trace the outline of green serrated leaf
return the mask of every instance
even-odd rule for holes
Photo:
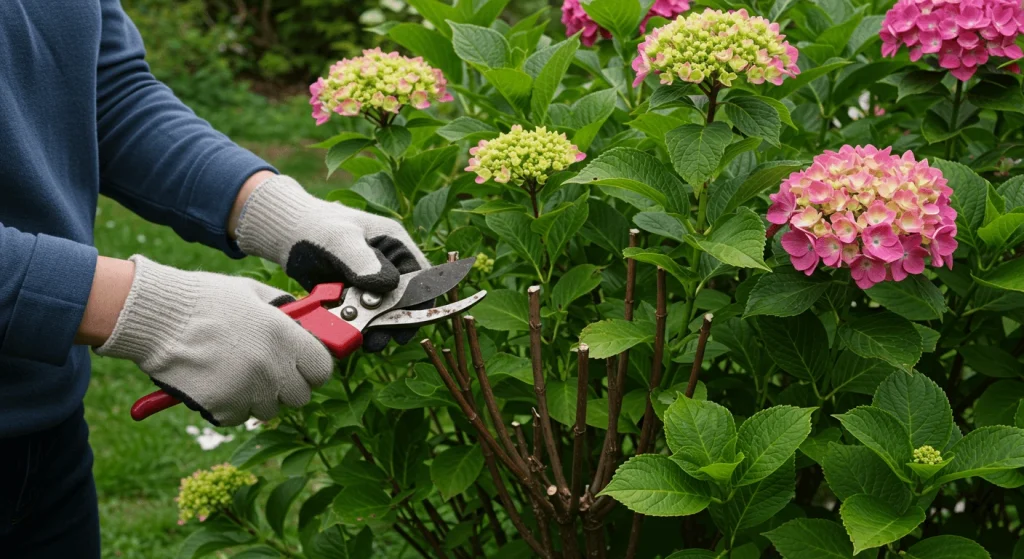
[[[912,531],[925,520],[925,511],[914,505],[902,514],[879,498],[864,493],[850,497],[841,504],[840,513],[845,527],[852,540],[855,554],[867,549],[878,547],[898,540]]]
[[[278,485],[271,493],[266,504],[266,518],[269,525],[279,536],[283,536],[284,522],[288,511],[300,492],[305,486],[307,479],[304,475],[300,477],[292,477]]]
[[[737,489],[731,498],[724,504],[711,504],[709,511],[714,521],[732,541],[738,532],[761,525],[769,520],[783,509],[795,497],[795,460],[792,456],[786,463],[761,481]]]
[[[481,326],[492,330],[505,331],[527,331],[529,327],[528,317],[529,311],[527,296],[521,292],[509,290],[496,290],[488,293],[486,297],[474,307],[472,313]]]
[[[853,547],[842,526],[829,520],[819,519],[798,518],[790,521],[775,529],[764,534],[772,543],[784,559],[853,559]]]
[[[872,405],[892,414],[905,426],[910,436],[913,448],[929,445],[938,449],[945,448],[950,439],[954,426],[952,411],[944,390],[928,377],[918,371],[911,374],[895,372],[881,383],[874,395]]]
[[[558,44],[534,80],[534,88],[531,100],[531,114],[535,122],[541,123],[547,119],[547,111],[563,78],[571,63],[579,46],[578,34],[569,38]]]
[[[811,431],[811,414],[816,408],[800,408],[789,406],[776,406],[758,412],[746,420],[738,429],[736,450],[743,453],[746,458],[734,475],[736,487],[752,484],[768,476],[786,462],[794,453]]]
[[[631,510],[649,516],[686,516],[698,513],[706,508],[711,500],[707,484],[689,476],[667,456],[647,454],[635,456],[620,466],[609,483],[599,495],[608,495],[623,504]]]
[[[653,341],[653,332],[647,331],[636,323],[618,319],[611,319],[589,324],[583,329],[580,335],[580,342],[588,344],[591,359],[603,359],[620,353],[625,350],[642,343],[649,343]]]
[[[569,179],[566,183],[595,184],[606,189],[621,189],[641,195],[671,212],[685,214],[689,212],[688,194],[684,185],[653,155],[631,148],[620,147],[611,149],[589,163],[576,177]]]
[[[1014,426],[1017,409],[1024,396],[1024,382],[1017,380],[1000,380],[989,386],[975,403],[974,408],[975,424],[980,427],[996,425],[1003,425]]]
[[[952,535],[942,535],[920,540],[906,551],[905,559],[991,559],[990,554],[980,545],[974,541],[963,537]]]
[[[489,68],[502,68],[508,63],[510,55],[510,47],[505,37],[498,32],[491,29],[469,24],[462,24],[451,21],[446,22],[452,28],[452,44],[457,55],[467,62]]]
[[[808,276],[790,267],[776,268],[773,273],[762,275],[750,293],[743,318],[759,315],[785,317],[796,316],[811,308],[830,285],[822,276]]]
[[[362,526],[370,524],[388,523],[391,511],[391,497],[377,485],[359,484],[344,488],[335,500],[333,506],[334,510],[344,524],[351,526]]]
[[[684,268],[675,260],[667,255],[657,251],[632,247],[624,250],[623,255],[627,258],[661,267],[683,284],[695,283],[698,279],[691,270]]]
[[[488,214],[485,219],[487,226],[498,235],[499,239],[513,248],[526,262],[532,266],[538,277],[542,277],[540,266],[543,258],[540,240],[531,230],[533,219],[522,213],[510,212]]]
[[[979,428],[969,433],[950,447],[947,452],[954,454],[954,460],[943,470],[942,474],[932,485],[937,486],[955,480],[975,476],[989,476],[1024,467],[1024,429],[1006,426],[991,426]]]
[[[713,402],[695,400],[680,395],[668,408],[664,413],[665,433],[666,442],[673,455],[673,459],[692,475],[702,467],[721,462],[732,462],[735,455],[736,429],[732,414],[724,407]]]
[[[779,113],[772,105],[755,97],[744,96],[740,97],[730,97],[725,106],[726,114],[740,132],[747,136],[761,138],[773,146],[780,147],[779,137],[782,124]]]
[[[729,126],[721,122],[715,122],[706,126],[687,124],[670,131],[666,135],[666,142],[674,168],[696,191],[700,191],[716,169],[732,139],[732,132]]]
[[[334,171],[346,161],[367,148],[373,144],[372,140],[361,138],[352,138],[340,142],[331,146],[328,151],[326,158],[326,163],[328,170],[328,177],[332,175]]]
[[[831,442],[821,464],[828,486],[840,500],[845,500],[854,495],[861,494],[868,494],[883,500],[896,510],[902,512],[912,503],[914,497],[908,484],[899,478],[877,454],[865,446],[843,445]]]
[[[444,451],[434,458],[430,468],[430,478],[445,501],[463,492],[472,486],[483,470],[484,460],[482,452],[479,446],[455,446]]]
[[[484,76],[507,101],[514,108],[523,113],[529,109],[533,85],[533,79],[523,71],[511,68],[494,68],[484,72]]]
[[[699,248],[722,262],[734,266],[772,271],[764,262],[763,255],[766,241],[764,224],[761,217],[748,208],[742,207],[737,209],[735,214],[716,226],[706,238],[693,241]]]
[[[844,414],[834,415],[840,421],[845,429],[867,447],[876,453],[901,480],[910,481],[905,464],[912,461],[913,449],[909,432],[896,416],[884,410],[870,406],[860,406]]]
[[[685,227],[680,218],[675,215],[662,212],[647,211],[645,212],[640,212],[633,216],[633,222],[642,230],[680,242],[684,242],[684,240],[687,235]]]
[[[757,318],[757,323],[763,339],[766,350],[774,362],[783,370],[802,380],[816,380],[822,377],[830,367],[828,347],[821,341],[827,339],[827,334],[821,322],[813,313],[806,312],[794,317],[781,318],[766,316]]]
[[[878,284],[864,291],[871,299],[893,312],[910,320],[935,320],[940,319],[947,309],[944,297],[938,287],[922,275],[913,275],[900,282],[885,281]]]
[[[551,302],[553,307],[560,310],[567,308],[572,302],[596,289],[601,283],[602,279],[599,267],[591,264],[583,264],[574,267],[564,274],[558,281],[552,291]]]
[[[892,313],[882,312],[859,317],[840,326],[838,334],[848,349],[863,357],[880,359],[909,372],[921,357],[923,348],[920,335],[909,321]]]
[[[912,462],[907,463],[907,467],[922,481],[928,481],[948,465],[956,456],[948,453],[944,456],[942,461],[936,464],[925,464]]]

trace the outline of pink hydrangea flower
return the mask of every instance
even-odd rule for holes
[[[974,75],[978,67],[986,63],[990,57],[1017,59],[1024,57],[1024,53],[1016,43],[1017,36],[1024,32],[1024,11],[1019,0],[899,0],[886,14],[880,34],[883,56],[894,56],[903,44],[909,48],[911,60],[916,61],[926,54],[937,54],[939,66],[949,70],[959,80],[966,81]],[[1015,62],[1008,68],[1017,74],[1021,71]]]
[[[650,73],[658,74],[662,84],[670,84],[677,80],[699,84],[706,81],[729,88],[741,73],[749,83],[756,84],[767,82],[780,85],[786,77],[794,77],[800,73],[797,63],[799,53],[779,32],[779,25],[757,16],[751,16],[744,10],[724,12],[710,8],[700,13],[692,12],[648,33],[638,48],[638,55],[631,64],[636,76],[634,87],[639,86]]]
[[[853,147],[846,145],[837,152],[827,151],[815,157],[811,167],[791,174],[770,197],[772,204],[767,213],[768,221],[779,227],[790,226],[781,241],[794,267],[808,275],[812,274],[820,262],[830,268],[850,267],[853,278],[864,289],[887,279],[901,281],[909,275],[923,273],[927,259],[934,266],[953,266],[952,256],[957,247],[955,221],[958,213],[950,206],[951,189],[938,169],[930,167],[926,160],[917,161],[911,151],[899,156],[891,154],[891,148],[879,150],[873,146]]]
[[[562,7],[562,22],[566,28],[567,37],[582,31],[581,42],[587,46],[591,46],[600,38],[610,39],[611,34],[594,22],[582,7],[580,0],[564,0]],[[689,0],[656,0],[642,22],[640,28],[640,32],[646,32],[646,26],[649,19],[658,16],[670,19],[689,9]]]
[[[342,60],[332,65],[326,78],[321,77],[309,87],[312,115],[318,125],[326,123],[332,112],[342,116],[356,116],[369,113],[381,121],[385,116],[399,113],[403,106],[410,105],[417,109],[425,109],[435,102],[448,102],[454,99],[448,92],[446,80],[441,72],[425,63],[421,57],[407,58],[396,52],[385,53],[379,48],[363,51],[363,56]]]

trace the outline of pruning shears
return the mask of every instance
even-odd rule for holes
[[[403,328],[416,327],[442,320],[470,308],[486,296],[486,291],[480,291],[467,298],[442,306],[419,310],[410,308],[435,299],[457,286],[473,267],[476,258],[468,258],[401,275],[398,286],[389,293],[379,294],[353,287],[346,288],[342,283],[319,284],[304,298],[283,305],[279,308],[318,338],[336,359],[344,359],[361,347],[363,339],[363,331],[369,328]],[[160,390],[138,399],[131,409],[131,418],[140,421],[181,402],[164,391]]]

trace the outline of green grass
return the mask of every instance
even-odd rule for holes
[[[209,426],[199,415],[179,406],[137,424],[129,418],[129,409],[135,399],[155,389],[148,377],[131,362],[94,357],[92,381],[86,397],[86,416],[91,428],[91,442],[96,458],[94,470],[100,502],[104,558],[162,559],[175,557],[178,546],[195,525],[178,526],[175,498],[179,480],[192,472],[227,460],[237,445],[251,435],[241,427],[218,430],[235,435],[235,440],[210,451],[203,451],[186,429],[190,424],[201,428]],[[218,251],[197,244],[181,241],[170,228],[145,222],[111,200],[102,198],[96,224],[96,243],[101,255],[123,258],[139,253],[159,262],[189,270],[199,269],[221,273],[235,274],[260,264],[250,259],[234,261]],[[247,146],[316,193],[321,194],[341,184],[339,178],[326,183],[321,151],[263,144]]]

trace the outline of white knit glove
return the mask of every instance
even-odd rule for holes
[[[156,384],[216,425],[235,425],[244,423],[251,415],[265,421],[276,415],[280,404],[296,407],[306,404],[311,398],[311,388],[323,385],[330,377],[333,367],[331,355],[322,343],[275,306],[294,300],[286,293],[249,279],[202,272],[187,272],[161,265],[137,255],[130,258],[135,264],[135,275],[128,297],[111,336],[96,352],[100,355],[128,359],[137,363]]]
[[[238,244],[242,251],[278,263],[307,290],[320,283],[338,282],[379,293],[385,293],[398,287],[399,275],[430,267],[429,263],[401,224],[397,221],[319,199],[309,194],[292,177],[274,176],[257,187],[246,202],[236,231]],[[415,334],[415,330],[371,330],[364,332],[363,348],[368,351],[379,351],[393,338],[400,343],[407,343]]]

